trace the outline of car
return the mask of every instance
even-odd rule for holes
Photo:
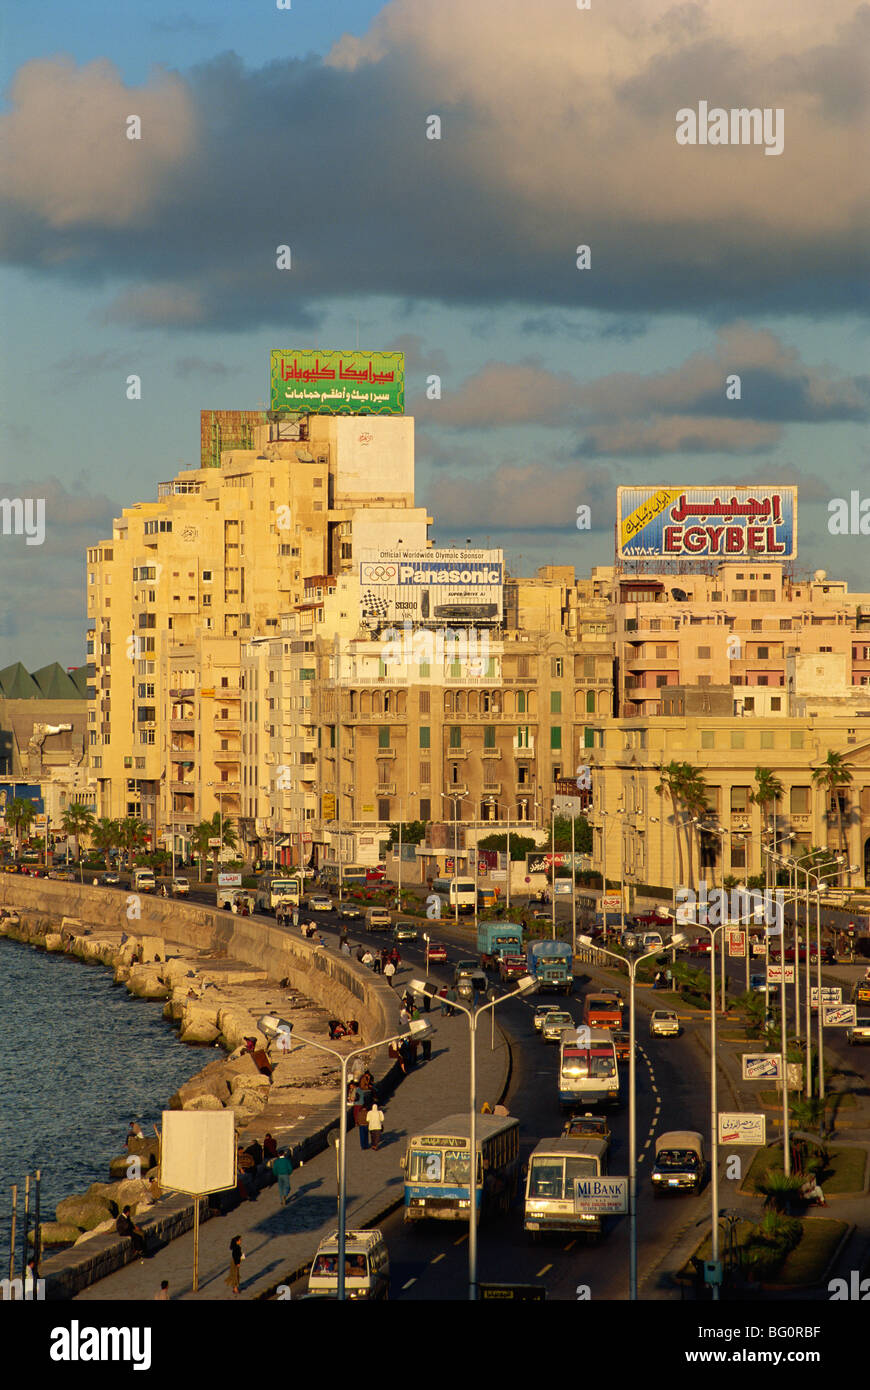
[[[405,921],[396,923],[393,930],[393,935],[397,941],[417,941],[419,934],[418,928],[414,923]]]
[[[696,956],[709,955],[711,948],[711,941],[709,937],[704,937],[693,940],[687,949],[689,955]]]
[[[611,1140],[611,1131],[607,1117],[603,1115],[594,1115],[589,1112],[581,1116],[573,1116],[565,1122],[562,1132],[563,1137],[583,1137],[587,1136]]]
[[[437,961],[446,962],[448,958],[448,953],[447,946],[442,943],[429,942],[428,947],[428,957],[429,961]]]
[[[549,1013],[553,1011],[552,1005],[552,1001],[540,1003],[535,1006],[533,1014],[533,1025],[536,1031],[540,1031],[545,1017]]]
[[[458,961],[455,967],[454,974],[454,985],[458,986],[464,981],[468,981],[472,987],[484,991],[488,988],[488,981],[486,975],[481,969],[477,960],[467,960]]]
[[[782,958],[782,952],[780,947],[771,947],[769,953],[769,959],[773,962],[779,962]],[[794,946],[786,947],[785,956],[785,962],[795,962],[795,950]],[[814,965],[818,962],[818,955],[815,946],[810,947],[810,963]],[[807,954],[807,947],[802,945],[799,951],[799,959],[801,963],[806,962]]]
[[[750,974],[749,989],[750,992],[759,992],[764,993],[766,990],[766,976],[758,974]]]
[[[544,1042],[559,1042],[564,1031],[572,1029],[576,1026],[572,1015],[565,1011],[552,1010],[543,1017],[541,1029],[541,1037]]]
[[[855,1025],[847,1029],[846,1034],[847,1042],[851,1045],[870,1043],[870,1016],[858,1016]]]
[[[389,930],[392,926],[392,919],[388,910],[382,907],[369,907],[365,913],[366,928],[368,931],[381,930]]]
[[[116,886],[120,885],[120,875],[114,871],[106,871],[100,877],[100,883],[104,886]]]
[[[657,1196],[664,1192],[698,1191],[703,1185],[706,1170],[703,1137],[700,1133],[691,1131],[669,1131],[656,1138],[654,1162],[651,1172],[652,1190]]]
[[[177,877],[172,879],[171,886],[172,893],[177,896],[188,895],[190,891],[190,887],[189,880],[185,877]]]
[[[332,900],[328,895],[319,893],[313,893],[308,896],[305,902],[305,905],[308,911],[317,912],[330,912],[332,909]]]
[[[362,909],[352,903],[344,902],[337,907],[338,916],[345,920],[361,920],[363,916]]]
[[[525,956],[508,954],[500,957],[498,968],[499,977],[504,982],[518,978],[526,974],[527,966]]]
[[[622,933],[621,939],[621,943],[624,949],[631,951],[637,950],[639,946],[641,934],[638,930],[628,929]]]
[[[678,1036],[680,1032],[680,1026],[677,1014],[672,1010],[654,1010],[651,1015],[650,1022],[650,1036]]]
[[[46,876],[50,879],[58,881],[76,881],[76,876],[74,872],[70,870],[65,870],[53,869],[48,871]]]
[[[631,1040],[630,1033],[625,1030],[616,1030],[613,1034],[613,1038],[617,1061],[626,1061],[630,1060],[631,1050]]]
[[[602,988],[597,991],[598,998],[612,998],[615,1005],[621,1009],[625,1009],[625,1002],[621,991],[617,988]]]

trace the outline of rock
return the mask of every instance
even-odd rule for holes
[[[221,1059],[209,1064],[182,1086],[169,1100],[170,1109],[186,1109],[186,1102],[195,1096],[203,1094],[211,1094],[224,1103],[230,1096],[232,1076],[242,1074],[259,1075],[256,1064],[248,1052],[244,1056],[232,1061]]]
[[[197,1044],[208,1044],[216,1042],[220,1035],[217,1026],[204,1020],[181,1025],[180,1038],[181,1042]]]
[[[248,1090],[252,1090],[267,1095],[271,1087],[269,1078],[258,1073],[255,1077],[247,1074],[236,1075],[230,1078],[230,1095],[234,1096]]]
[[[123,964],[119,964],[115,968],[113,977],[116,984],[127,984],[129,980],[131,971],[131,967]]]
[[[61,1200],[56,1206],[56,1221],[61,1224],[75,1226],[80,1230],[91,1230],[95,1226],[109,1218],[112,1214],[108,1202],[102,1197],[90,1194],[81,1196],[72,1196]]]
[[[57,932],[48,932],[45,938],[45,950],[48,952],[59,952],[63,950],[63,939],[61,934]]]
[[[173,986],[180,986],[182,982],[192,977],[194,973],[189,962],[179,958],[174,958],[166,962],[161,974],[165,982]],[[189,986],[185,984],[185,993]]]
[[[247,1037],[255,1037],[257,1048],[266,1048],[266,1040],[263,1034],[258,1030],[253,1016],[244,1010],[227,1006],[220,1008],[217,1021],[221,1032],[224,1045],[231,1051],[242,1045]]]
[[[72,1244],[76,1242],[81,1234],[79,1227],[69,1223],[55,1222],[41,1222],[40,1227],[40,1245],[45,1247]]]
[[[74,1243],[78,1245],[98,1235],[104,1234],[115,1231],[115,1218],[110,1218],[91,1229],[82,1233]]]
[[[140,965],[132,968],[127,983],[127,987],[130,993],[137,997],[156,1000],[161,999],[166,999],[169,993],[168,987],[161,981],[158,970],[154,966]]]
[[[223,1109],[222,1103],[216,1096],[206,1093],[192,1096],[185,1100],[181,1108],[186,1111],[203,1111],[207,1110],[211,1111]]]

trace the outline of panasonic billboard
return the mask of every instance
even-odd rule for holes
[[[417,622],[495,624],[501,621],[503,610],[504,563],[502,550],[469,550],[445,549],[404,550],[364,550],[360,563],[361,609],[363,621],[372,624],[393,624],[406,621]]]

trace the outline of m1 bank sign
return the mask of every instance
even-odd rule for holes
[[[725,487],[669,486],[621,487],[617,488],[617,520],[618,554],[620,559],[699,559],[788,560],[797,555],[797,488],[786,486]]]

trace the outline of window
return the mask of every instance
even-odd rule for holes
[[[668,676],[665,674],[658,674],[656,677],[656,688],[660,689],[668,684]]]
[[[420,776],[419,775],[420,784],[426,786],[430,785],[431,773],[431,765],[427,762],[421,762],[419,766]]]
[[[553,714],[561,714],[562,710],[561,699],[561,691],[550,691],[550,712]]]
[[[751,630],[755,632],[762,631],[763,627],[763,620],[759,619],[751,619]]]
[[[528,712],[527,707],[527,693],[524,691],[517,691],[516,696],[517,705],[516,706],[518,713],[524,713]]]
[[[419,694],[419,712],[422,714],[429,714],[430,710],[430,692],[426,691],[421,691]]]
[[[753,712],[755,708],[755,702],[754,697],[746,696],[743,702],[744,710],[748,712]]]
[[[781,631],[791,630],[793,625],[791,619],[779,619],[779,627]]]
[[[204,583],[208,583],[212,581],[212,570],[202,570],[202,580]]]
[[[811,788],[807,785],[802,786],[793,786],[790,790],[790,797],[789,808],[792,815],[802,815],[809,814],[810,810],[810,798]]]
[[[560,726],[553,726],[550,730],[550,746],[551,750],[561,750],[562,746],[562,731]]]
[[[766,646],[759,645],[757,649],[757,660],[768,660],[770,648]]]
[[[749,798],[751,790],[750,786],[732,786],[730,794],[730,803],[732,813],[745,814],[749,814],[750,804]]]
[[[771,697],[770,704],[771,711],[781,711],[782,702],[781,697]]]
[[[584,729],[584,748],[592,748],[595,746],[594,737],[594,729],[587,726]]]
[[[430,662],[420,661],[419,666],[419,674],[420,678],[425,678],[430,676]],[[421,696],[421,702],[425,696],[427,703],[426,710],[424,711],[421,703],[421,712],[429,712],[428,711],[428,692],[424,692]]]
[[[790,730],[790,749],[802,750],[804,746],[804,735],[802,730]]]
[[[732,869],[745,869],[747,866],[746,851],[746,841],[739,838],[732,838],[731,845],[731,865]]]
[[[555,678],[561,678],[563,674],[563,658],[551,658],[551,675]]]
[[[449,748],[461,748],[461,726],[449,726]]]
[[[595,658],[591,656],[587,656],[583,658],[583,677],[589,679],[595,677]]]
[[[378,728],[378,748],[390,748],[390,728],[387,724]]]
[[[518,658],[517,665],[517,674],[519,678],[527,678],[529,675],[529,658],[524,656]]]
[[[709,660],[711,657],[711,646],[699,646],[697,649],[697,655],[699,660]]]
[[[596,698],[594,690],[588,690],[586,693],[586,713],[596,713]]]
[[[759,592],[759,598],[761,602],[773,603],[776,599],[776,592],[772,589],[761,589]]]
[[[420,798],[420,808],[419,817],[421,821],[428,822],[431,818],[431,806],[430,799],[426,798]]]
[[[668,650],[667,645],[655,645],[655,655],[657,659],[666,659],[668,655]]]
[[[420,726],[419,731],[419,747],[422,749],[429,749],[431,745],[430,740],[431,731],[429,726]]]
[[[715,732],[712,730],[701,730],[701,749],[711,749],[715,747]]]
[[[517,730],[517,746],[520,748],[530,748],[530,743],[529,726],[519,726]]]
[[[701,686],[709,686],[712,682],[712,676],[709,674],[701,674],[698,678],[698,684]]]
[[[770,730],[762,730],[760,733],[760,747],[764,749],[771,749],[775,746],[774,741],[774,733]]]
[[[390,800],[387,798],[378,798],[378,820],[382,822],[388,822],[390,819]]]
[[[745,733],[741,730],[732,730],[730,734],[730,747],[733,749],[743,749],[745,746]]]
[[[661,630],[661,620],[657,619],[653,619],[649,621],[649,627],[651,631],[656,631],[656,632]]]
[[[484,726],[484,743],[483,745],[485,749],[494,749],[496,746],[496,727],[492,725]]]
[[[747,589],[735,589],[732,593],[732,602],[747,602]]]

